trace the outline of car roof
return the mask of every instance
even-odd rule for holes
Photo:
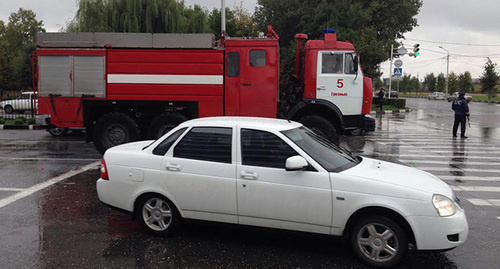
[[[239,126],[245,128],[251,128],[267,130],[282,131],[300,127],[303,125],[293,121],[289,121],[281,119],[266,118],[260,117],[206,117],[204,118],[199,118],[184,122],[178,126],[180,127],[197,126],[223,126],[232,127]]]

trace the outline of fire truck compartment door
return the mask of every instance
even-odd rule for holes
[[[363,95],[363,76],[359,68],[357,71],[354,67],[354,53],[350,52],[332,51],[322,51],[318,53],[317,65],[316,98],[327,100],[335,104],[341,111],[343,115],[361,115]]]
[[[277,109],[277,100],[278,78],[279,65],[277,53],[277,47],[271,46],[249,46],[247,47],[228,47],[226,50],[226,89],[225,87],[226,101],[226,108],[225,115],[232,116],[276,117]]]

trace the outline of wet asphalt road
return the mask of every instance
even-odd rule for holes
[[[91,144],[84,144],[84,136],[75,134],[62,138],[53,138],[44,131],[0,130],[0,268],[270,268],[368,268],[357,260],[344,239],[320,235],[192,221],[185,223],[179,233],[168,239],[149,236],[126,215],[99,204],[95,190],[95,182],[99,175],[97,168],[88,168],[89,164],[96,165],[101,157]],[[419,99],[408,99],[408,106],[413,108],[413,112],[396,115],[376,115],[377,131],[360,137],[342,137],[342,144],[355,153],[414,166],[438,175],[454,188],[462,199],[469,220],[470,232],[468,241],[457,249],[444,253],[424,253],[412,251],[399,268],[498,268],[500,248],[500,196],[499,192],[500,148],[500,105],[471,103],[472,122],[467,141],[451,139],[451,104],[443,101],[431,101]],[[90,170],[62,180],[60,176],[72,171],[79,171],[83,167]],[[60,181],[45,187],[41,184]],[[26,196],[16,199],[21,193]]]

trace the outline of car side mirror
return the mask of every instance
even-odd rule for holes
[[[303,170],[308,166],[308,162],[302,157],[298,155],[294,156],[293,156],[286,159],[285,167],[286,171],[299,171]]]

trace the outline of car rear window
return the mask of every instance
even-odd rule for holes
[[[181,158],[208,161],[226,163],[232,163],[232,128],[214,127],[194,127],[184,136],[174,149],[174,157]]]

